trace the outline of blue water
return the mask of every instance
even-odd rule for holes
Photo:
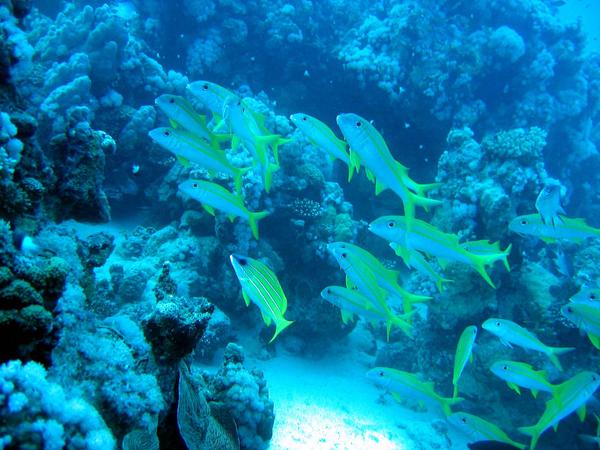
[[[363,449],[502,448],[498,442],[547,449],[588,449],[598,445],[597,350],[600,243],[600,100],[599,3],[595,0],[401,0],[361,1],[325,0],[32,1],[9,0],[0,6],[0,345],[0,449],[97,449],[128,448]],[[525,382],[519,395],[489,369],[503,359],[527,363],[557,389],[531,396]],[[477,416],[507,433],[481,431],[481,424],[460,424],[461,413]],[[489,319],[510,321],[506,334],[482,324]],[[202,83],[223,95],[211,109]],[[474,345],[459,338],[468,326],[478,327]],[[541,421],[534,440],[521,429]],[[555,197],[543,198],[547,186],[555,186]],[[461,400],[452,400],[454,377]],[[331,287],[343,297],[327,297]]]

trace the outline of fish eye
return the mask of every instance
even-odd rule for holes
[[[500,322],[496,322],[496,326],[499,327],[500,327],[501,323]]]
[[[572,313],[573,311],[574,310],[570,307],[567,307],[567,311],[568,313]]]
[[[389,221],[391,222],[388,222],[388,227],[390,228],[394,228],[395,224],[393,221]]]
[[[192,187],[197,188],[198,187],[198,183],[194,183],[193,182]]]
[[[329,289],[327,289],[326,292],[327,294],[331,294],[331,290]]]
[[[507,368],[507,365],[504,365],[503,367],[503,371],[504,369],[506,372]]]
[[[382,377],[384,374],[384,372],[383,371],[379,371],[378,375]]]
[[[466,423],[467,421],[465,417],[462,417],[461,420],[463,423]]]
[[[166,136],[170,136],[170,132],[169,131],[165,131],[164,134]]]
[[[175,99],[171,97],[169,100],[169,103],[173,104],[174,102],[175,104]]]
[[[527,220],[521,220],[521,225],[526,225],[527,224]]]
[[[347,252],[346,254],[345,252],[341,254],[341,257],[345,259],[346,257],[347,259]]]
[[[591,300],[595,300],[596,298],[595,294],[591,293],[593,294],[590,294],[590,298]]]
[[[303,116],[302,119],[303,121],[307,121],[307,117],[305,116]]]
[[[356,127],[361,127],[362,125],[363,124],[359,121],[356,122]]]
[[[247,260],[243,258],[239,258],[238,261],[241,266],[245,266],[247,264]]]
[[[210,87],[206,84],[205,84],[202,86],[203,90],[208,90],[209,88]]]

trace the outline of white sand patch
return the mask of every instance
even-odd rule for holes
[[[270,450],[381,450],[393,449],[397,450],[466,448],[464,441],[450,430],[453,441],[460,445],[453,447],[446,434],[433,428],[432,423],[444,423],[432,415],[416,413],[403,407],[388,397],[389,401],[381,402],[381,392],[366,379],[363,368],[354,361],[346,360],[305,360],[287,356],[280,356],[268,361],[254,361],[265,373],[270,395],[274,402],[276,416]]]

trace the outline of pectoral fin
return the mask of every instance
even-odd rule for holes
[[[519,386],[511,382],[507,382],[508,387],[516,392],[520,395],[521,395],[521,392]]]
[[[267,314],[266,316],[265,312],[261,311],[261,314],[264,322],[267,326],[271,326],[270,325],[272,321],[271,319]]]
[[[202,204],[203,209],[204,209],[210,214],[214,216],[215,215],[215,211],[213,207],[211,206],[206,204]]]
[[[250,306],[251,300],[245,290],[242,290],[242,295],[245,303],[247,307]]]
[[[586,415],[586,405],[584,404],[579,408],[577,410],[577,414],[581,422],[582,420],[582,423],[585,419]]]

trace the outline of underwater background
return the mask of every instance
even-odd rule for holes
[[[0,0],[0,449],[502,449],[507,448],[586,449],[600,446],[600,406],[593,395],[600,383],[600,37],[599,0],[176,0],[116,1]]]

